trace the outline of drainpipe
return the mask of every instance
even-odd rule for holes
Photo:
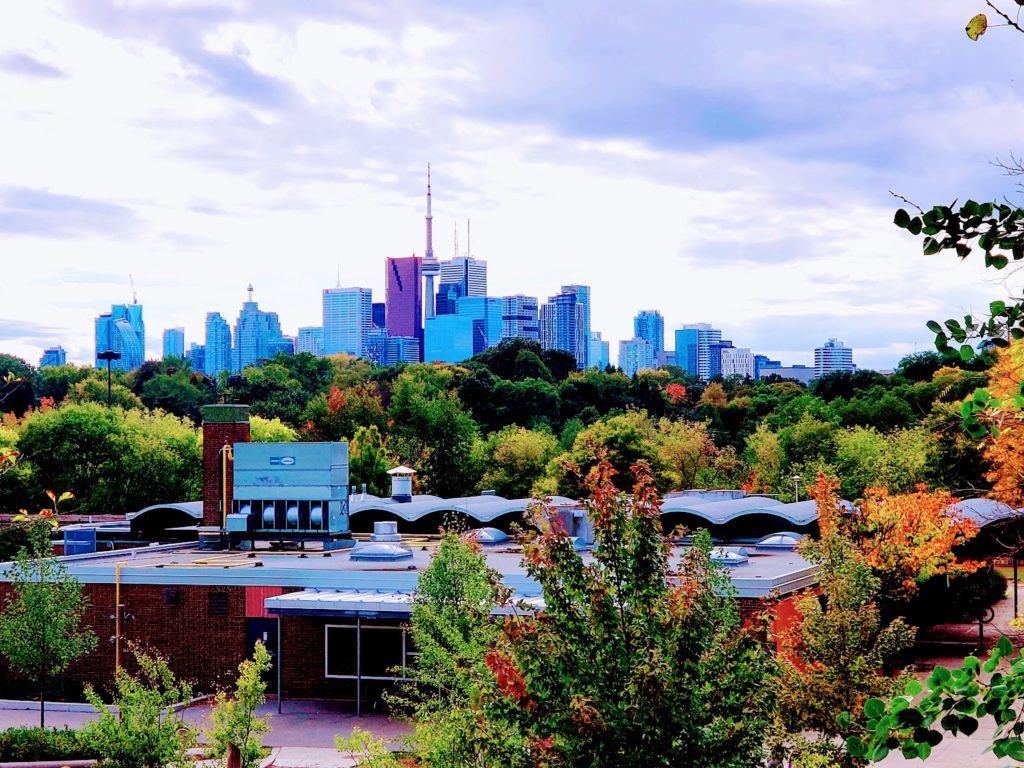
[[[225,445],[221,450],[221,474],[222,496],[222,530],[226,530],[226,519],[228,512],[228,462],[233,460],[233,445]]]
[[[115,564],[115,674],[121,669],[121,645],[122,623],[121,584],[121,570],[123,565],[122,561]]]

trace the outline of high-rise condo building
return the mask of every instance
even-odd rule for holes
[[[232,338],[230,326],[224,317],[218,312],[209,312],[206,317],[205,330],[205,338],[206,342],[203,350],[201,370],[208,376],[215,379],[223,372],[230,372],[232,368]],[[194,369],[198,368],[198,362],[194,357],[193,362]]]
[[[847,346],[841,341],[831,338],[820,347],[815,349],[814,354],[815,377],[819,378],[834,371],[855,371],[853,360],[853,349]]]
[[[549,297],[547,303],[540,307],[540,326],[541,344],[544,349],[554,349],[561,350],[573,355],[577,362],[577,368],[581,370],[585,368],[588,355],[589,335],[584,336],[585,309],[577,292],[565,292]]]
[[[538,301],[536,297],[521,295],[511,295],[503,298],[502,321],[502,329],[501,336],[502,340],[514,338],[526,338],[538,340],[540,335],[538,305]]]
[[[665,349],[664,336],[664,319],[659,310],[641,310],[634,318],[634,337],[647,340],[653,349],[656,365],[658,358]]]
[[[562,293],[574,293],[577,297],[577,301],[583,308],[582,316],[583,360],[577,363],[582,370],[591,366],[589,358],[589,342],[591,334],[591,286],[573,284],[571,285],[563,285],[561,289]]]
[[[110,312],[99,315],[95,321],[95,334],[96,368],[106,368],[107,362],[99,359],[99,353],[112,351],[120,354],[120,358],[110,362],[113,370],[130,371],[140,367],[145,360],[145,332],[142,314],[143,306],[134,303],[129,305],[112,305]]]
[[[48,367],[61,366],[66,364],[66,351],[60,345],[45,349],[40,360],[39,368]]]
[[[190,344],[190,349],[185,353],[184,358],[190,365],[192,370],[199,373],[205,373],[205,346],[194,342]]]
[[[404,337],[416,339],[422,352],[423,329],[422,278],[422,258],[415,256],[396,258],[388,258],[386,262],[385,289],[386,317],[386,327],[389,337]]]
[[[610,365],[610,342],[603,340],[601,332],[592,331],[590,338],[588,359],[592,367],[603,371]]]
[[[324,329],[321,325],[316,327],[299,327],[296,339],[296,353],[308,353],[318,357],[323,356],[324,336]]]
[[[639,337],[620,341],[619,348],[618,367],[628,376],[633,377],[639,370],[655,368],[656,358],[652,345],[648,339]]]
[[[366,357],[369,334],[373,326],[373,312],[372,291],[367,288],[354,287],[350,288],[339,287],[331,289],[324,289],[322,293],[322,308],[323,334],[322,349],[324,355],[334,355],[343,353],[359,357]]]
[[[721,330],[712,328],[710,324],[704,323],[697,323],[683,326],[675,332],[675,364],[691,375],[695,375],[704,380],[709,379],[711,374],[711,344],[721,342]]]
[[[720,368],[722,377],[735,376],[753,379],[755,375],[754,356],[749,348],[736,348],[731,346],[726,348],[722,348],[720,354]]]
[[[185,346],[184,328],[179,327],[164,330],[163,335],[163,360],[171,357],[180,358],[184,358]]]
[[[235,326],[232,370],[237,373],[248,367],[282,352],[290,352],[293,348],[293,342],[283,336],[277,313],[260,310],[257,303],[252,299],[253,289],[251,283],[248,287],[248,300],[244,303]]]

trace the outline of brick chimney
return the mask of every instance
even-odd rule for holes
[[[223,526],[223,513],[221,509],[222,484],[221,479],[222,458],[221,451],[226,446],[233,446],[236,442],[250,442],[249,405],[223,404],[205,406],[201,408],[203,420],[203,526],[213,526],[219,528]],[[233,490],[233,462],[227,461],[227,499],[230,507]]]

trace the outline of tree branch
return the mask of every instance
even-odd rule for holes
[[[890,190],[889,189],[889,194],[905,203],[914,208],[923,215],[924,213],[923,209],[915,203],[909,200],[905,197]]]
[[[1024,27],[1021,27],[1017,20],[1012,19],[1008,14],[998,7],[990,0],[985,0],[986,4],[1001,17],[1004,19],[1007,25],[1014,28],[1019,32],[1024,33]],[[1018,12],[1018,19],[1019,17],[1019,10]]]

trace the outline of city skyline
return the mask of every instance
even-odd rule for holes
[[[377,6],[355,9],[325,4],[313,11],[201,2],[169,7],[34,3],[4,9],[0,37],[0,126],[13,148],[0,165],[0,239],[5,279],[0,282],[0,350],[36,361],[45,347],[63,344],[71,361],[91,359],[89,324],[103,307],[130,302],[129,272],[147,309],[147,350],[159,350],[161,329],[184,325],[187,342],[201,341],[206,311],[232,315],[238,303],[224,288],[252,282],[291,334],[319,323],[316,293],[333,283],[339,261],[344,283],[381,290],[378,265],[386,258],[423,254],[423,170],[432,163],[434,247],[438,259],[458,253],[448,232],[472,218],[474,253],[489,263],[491,295],[547,296],[560,285],[579,280],[594,289],[592,326],[616,347],[632,337],[631,318],[640,307],[661,307],[667,325],[712,321],[754,351],[810,365],[814,347],[833,335],[854,346],[864,367],[889,368],[906,353],[932,348],[924,322],[984,310],[992,296],[979,262],[926,259],[917,241],[892,227],[893,191],[924,204],[1014,195],[1014,183],[988,164],[1016,148],[1015,121],[988,117],[1018,111],[1016,86],[992,77],[1015,43],[1008,35],[989,35],[982,46],[965,40],[960,11],[911,0],[905,8],[916,24],[899,26],[854,4],[749,0],[726,17],[709,7],[674,15],[654,4],[583,14],[564,9]]]

